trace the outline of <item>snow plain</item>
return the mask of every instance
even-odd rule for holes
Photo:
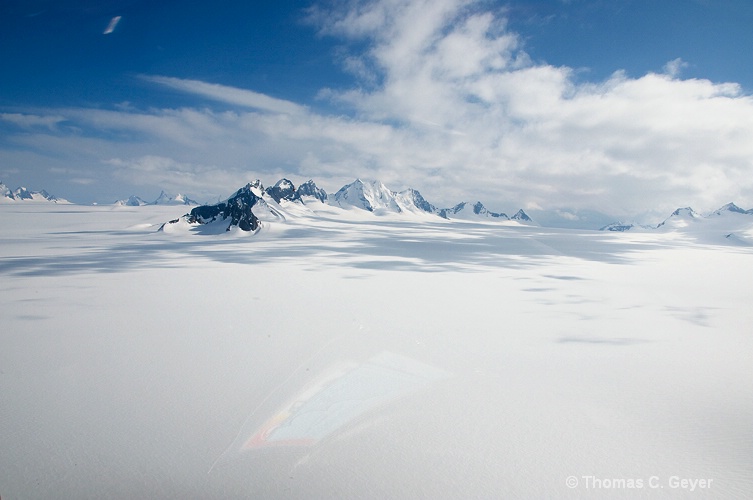
[[[157,233],[158,225],[187,211],[181,206],[107,207],[43,204],[0,204],[0,313],[0,497],[7,498],[746,498],[753,494],[753,316],[749,291],[753,278],[753,248],[673,231],[621,234],[411,217],[324,213],[266,225],[257,233],[197,234],[179,229]]]

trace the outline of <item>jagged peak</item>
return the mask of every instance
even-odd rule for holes
[[[279,203],[283,200],[290,201],[296,201],[300,199],[300,195],[296,190],[294,184],[288,178],[282,178],[273,186],[266,189],[265,191],[275,202]]]
[[[316,198],[323,203],[327,201],[328,197],[327,193],[322,189],[318,187],[314,181],[310,179],[304,183],[300,184],[297,190],[299,197],[304,197],[304,196]]]
[[[511,217],[511,220],[533,222],[529,215],[525,213],[523,209],[519,209],[518,212]]]

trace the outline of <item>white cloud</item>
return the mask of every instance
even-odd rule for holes
[[[664,67],[664,70],[666,74],[673,78],[676,78],[680,76],[681,71],[689,66],[689,64],[680,58],[677,58],[673,60],[666,63]]]
[[[163,76],[151,76],[143,75],[143,79],[150,82],[159,84],[186,93],[198,95],[209,99],[234,105],[257,109],[268,112],[290,114],[301,113],[305,111],[305,107],[286,100],[278,99],[252,91],[194,80],[189,80]]]
[[[631,78],[618,70],[604,82],[579,83],[573,69],[531,62],[518,36],[507,29],[504,18],[483,10],[485,3],[469,0],[350,0],[337,3],[333,11],[320,7],[310,10],[310,21],[318,23],[322,34],[356,41],[340,60],[357,79],[352,87],[323,89],[319,95],[345,106],[349,116],[323,114],[301,105],[248,90],[198,81],[159,76],[143,76],[150,82],[237,108],[231,112],[202,107],[143,110],[134,103],[114,109],[58,109],[43,113],[0,115],[4,121],[35,128],[35,134],[13,135],[0,142],[42,150],[63,151],[70,158],[82,157],[113,169],[118,179],[136,184],[156,183],[189,193],[199,189],[225,195],[255,176],[272,183],[283,174],[302,181],[312,177],[330,191],[357,176],[381,179],[393,189],[415,186],[433,203],[446,206],[471,197],[480,199],[493,210],[511,211],[520,207],[593,208],[630,214],[650,209],[667,210],[690,204],[700,210],[713,209],[730,200],[753,207],[753,99],[736,84],[678,78],[685,63],[678,59],[668,62],[663,73]]]
[[[112,18],[103,32],[105,35],[113,33],[121,19],[121,16],[116,16]]]
[[[753,137],[753,101],[734,84],[677,79],[685,64],[680,58],[667,63],[664,75],[649,74],[633,80],[618,71],[608,80],[598,84],[578,84],[570,68],[531,63],[514,34],[504,30],[504,22],[464,1],[444,1],[430,7],[419,1],[391,0],[387,2],[367,2],[332,17],[320,14],[323,32],[369,40],[370,47],[361,57],[382,71],[384,84],[373,91],[361,88],[329,93],[333,98],[351,104],[367,120],[394,120],[416,134],[425,147],[438,147],[437,155],[456,177],[471,179],[491,197],[495,192],[527,204],[604,206],[608,204],[635,211],[650,205],[698,202],[711,205],[734,195],[753,203],[750,175],[753,143],[743,137]]]
[[[27,129],[38,127],[43,127],[51,129],[57,126],[60,122],[64,121],[64,117],[57,115],[42,116],[34,114],[10,113],[0,113],[0,120],[7,122],[19,127]]]

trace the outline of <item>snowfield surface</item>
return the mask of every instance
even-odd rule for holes
[[[398,216],[380,216],[322,206],[317,218],[305,210],[285,222],[266,222],[258,232],[197,233],[180,223],[158,233],[158,226],[187,212],[180,206],[108,207],[4,203],[0,208],[0,309],[0,495],[3,499],[43,498],[749,498],[753,491],[753,311],[749,287],[753,280],[753,249],[742,239],[731,245],[721,233],[702,237],[670,231],[615,233]]]

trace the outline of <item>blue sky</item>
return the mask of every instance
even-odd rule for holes
[[[244,182],[257,178],[271,184],[284,174],[297,183],[313,178],[329,192],[358,176],[383,180],[392,190],[415,186],[433,203],[444,206],[475,196],[492,209],[541,208],[608,209],[617,215],[689,205],[708,210],[732,200],[753,207],[753,69],[749,55],[753,40],[753,4],[745,0],[567,0],[518,1],[458,0],[216,1],[210,2],[119,0],[6,0],[0,3],[0,52],[4,75],[0,83],[0,182],[44,189],[77,202],[109,202],[135,194],[152,199],[163,189],[207,200],[227,195]],[[105,33],[116,16],[120,18],[110,33]]]

